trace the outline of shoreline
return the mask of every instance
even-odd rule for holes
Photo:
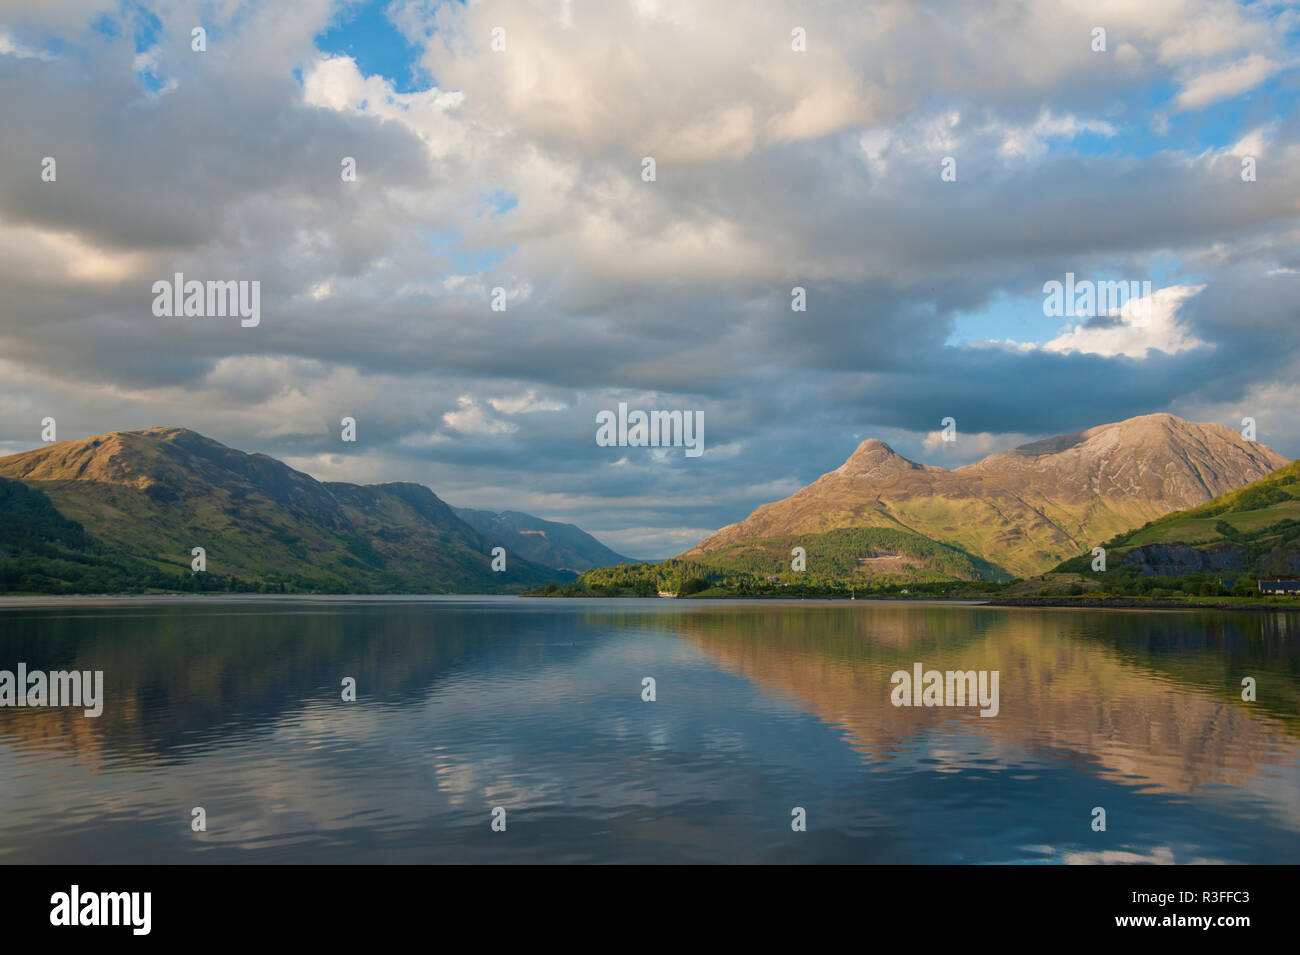
[[[985,602],[989,605],[1010,607],[1021,606],[1051,607],[1055,606],[1094,609],[1194,609],[1272,611],[1300,611],[1300,600],[1287,603],[1231,603],[1220,600],[1216,602],[1199,602],[1174,599],[1162,600],[1132,597],[1101,598],[1082,596],[1066,596],[1061,598],[1039,597],[1014,597],[994,598]]]
[[[1234,603],[1219,599],[1202,602],[1172,598],[1164,599],[1133,597],[1099,597],[1083,595],[1005,597],[1001,596],[867,595],[852,597],[821,595],[720,595],[653,598],[630,595],[604,595],[588,594],[571,596],[528,594],[524,596],[546,599],[585,599],[616,600],[629,599],[681,601],[710,600],[767,600],[806,601],[920,603],[942,603],[1011,608],[1015,607],[1070,608],[1084,609],[1215,610],[1271,611],[1300,612],[1300,599],[1275,603]]]
[[[1300,612],[1300,599],[1274,603],[1239,603],[1216,600],[1159,599],[1115,596],[1062,595],[1058,597],[970,595],[956,596],[922,595],[865,595],[850,597],[836,595],[740,594],[717,594],[705,596],[667,597],[586,594],[582,595],[485,593],[351,593],[279,594],[204,592],[171,592],[167,593],[71,594],[0,594],[0,609],[7,607],[54,605],[64,602],[102,601],[108,603],[131,601],[170,603],[214,601],[261,602],[327,600],[344,601],[461,600],[492,599],[496,600],[539,599],[618,601],[622,600],[661,601],[669,603],[723,601],[833,602],[843,604],[865,602],[944,604],[1006,608],[1048,608],[1138,610],[1192,610]]]

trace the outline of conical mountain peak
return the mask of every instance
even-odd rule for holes
[[[897,453],[884,441],[874,438],[870,438],[861,442],[854,451],[838,469],[830,474],[858,478],[882,477],[903,470],[915,469],[920,467]]]

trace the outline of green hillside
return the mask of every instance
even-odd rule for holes
[[[1245,487],[1227,493],[1201,505],[1164,516],[1106,542],[1107,572],[1091,571],[1092,555],[1078,557],[1062,563],[1056,571],[1082,573],[1112,590],[1142,579],[1161,578],[1199,583],[1208,591],[1221,580],[1232,581],[1241,592],[1256,592],[1255,581],[1261,578],[1300,576],[1300,462],[1294,462]]]
[[[146,563],[114,554],[107,546],[86,534],[83,527],[60,514],[46,495],[19,482],[0,478],[0,593],[86,593],[131,592],[182,585]]]
[[[933,580],[1010,580],[1010,573],[953,545],[942,543],[913,532],[893,528],[863,527],[731,545],[697,558],[711,576],[734,578],[779,576],[783,583],[827,580],[866,583],[868,578],[881,583]],[[793,548],[802,546],[806,553],[806,569],[800,573],[791,568]]]
[[[655,563],[629,564],[589,570],[568,586],[549,591],[566,595],[631,595],[652,596],[663,590],[688,596],[697,593],[813,595],[898,592],[906,587],[913,592],[951,592],[952,583],[978,583],[1010,580],[1008,572],[955,547],[903,530],[870,527],[833,531],[828,533],[739,544],[696,558],[675,558]],[[805,549],[806,567],[801,572],[792,568],[792,549],[797,546]]]

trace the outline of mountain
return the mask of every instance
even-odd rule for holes
[[[408,483],[365,485],[318,481],[266,455],[242,453],[184,428],[153,428],[49,445],[0,459],[0,477],[39,492],[63,519],[86,535],[79,552],[111,557],[192,589],[191,549],[205,547],[208,576],[228,581],[228,589],[387,593],[506,592],[570,577],[508,551],[504,573],[491,570],[493,542],[463,521],[426,486]],[[22,536],[8,506],[2,515],[11,559],[22,551],[33,557],[31,534]],[[38,513],[40,525],[58,524],[40,505],[10,488],[10,502],[21,501],[26,512]],[[45,543],[76,554],[76,533],[65,528],[62,542]]]
[[[1102,541],[1175,510],[1192,507],[1261,478],[1287,463],[1287,459],[1222,425],[1193,423],[1169,414],[1152,414],[1031,443],[950,471],[906,460],[879,439],[864,440],[843,464],[786,499],[761,506],[745,520],[719,530],[680,557],[722,569],[766,565],[772,573],[789,569],[791,547],[804,546],[810,572],[821,547],[840,556],[820,568],[829,574],[844,566],[845,546],[856,547],[856,570],[875,575],[917,576],[940,575],[994,580],[1040,573]]]
[[[528,514],[514,511],[497,512],[453,507],[453,513],[485,536],[502,544],[510,552],[547,567],[579,573],[592,568],[634,562],[629,558],[618,554],[575,525],[544,520]]]
[[[1294,462],[1245,487],[1226,493],[1194,508],[1174,512],[1106,542],[1108,572],[1091,573],[1091,556],[1068,561],[1058,569],[1083,573],[1100,580],[1119,571],[1121,575],[1184,577],[1192,575],[1270,577],[1300,577],[1300,461]]]

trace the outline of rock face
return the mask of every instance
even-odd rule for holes
[[[1185,545],[1152,545],[1131,550],[1123,556],[1124,563],[1133,566],[1146,575],[1174,577],[1209,572],[1228,572],[1239,573],[1245,570],[1242,549],[1228,545],[1221,545],[1210,548],[1200,549]]]
[[[491,570],[492,540],[468,525],[426,486],[409,483],[362,485],[318,481],[266,455],[245,453],[183,428],[155,428],[58,443],[0,459],[0,475],[43,492],[62,515],[122,556],[142,560],[167,573],[189,574],[192,547],[204,547],[209,572],[256,583],[286,582],[295,588],[332,592],[421,593],[509,591],[557,580],[557,572],[511,553],[504,573]]]
[[[898,528],[956,546],[1019,576],[1040,573],[1120,533],[1179,509],[1192,507],[1261,478],[1287,463],[1286,458],[1222,425],[1192,423],[1171,414],[1152,414],[1028,444],[953,470],[917,464],[902,457],[878,439],[865,440],[842,465],[786,499],[761,506],[743,521],[723,528],[680,556],[695,559],[763,540],[862,527]]]

